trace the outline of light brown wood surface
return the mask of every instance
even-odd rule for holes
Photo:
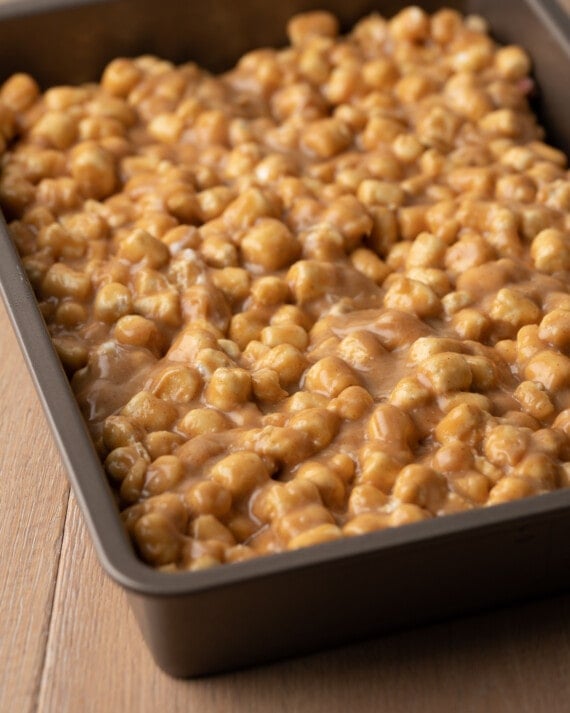
[[[479,713],[565,713],[570,710],[570,597],[564,596],[384,637],[375,641],[232,674],[191,681],[175,681],[157,669],[142,640],[122,591],[105,576],[97,561],[37,399],[4,310],[0,304],[0,713],[153,713],[160,710],[170,713],[318,713],[386,711],[397,713]]]

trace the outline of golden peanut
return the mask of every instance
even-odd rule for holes
[[[143,479],[148,466],[148,460],[143,450],[135,444],[115,447],[107,456],[104,463],[105,469],[108,475],[114,480],[121,483],[128,475],[132,470],[139,471]]]
[[[197,541],[209,541],[213,540],[227,545],[235,545],[235,539],[230,530],[226,527],[212,514],[201,514],[192,522],[192,534]]]
[[[553,273],[559,270],[567,270],[570,266],[570,242],[567,235],[561,231],[555,228],[546,228],[537,233],[531,243],[531,256],[534,262],[536,269],[542,271],[549,273]]]
[[[512,473],[519,477],[526,478],[532,482],[537,489],[545,491],[549,491],[558,487],[559,483],[559,468],[553,457],[545,453],[529,453],[517,464]]]
[[[232,368],[220,367],[214,371],[209,382],[206,386],[204,395],[207,402],[213,406],[222,410],[230,410],[235,407],[248,401],[251,393],[251,376],[246,370],[238,368]]]
[[[459,340],[443,337],[421,336],[414,341],[408,353],[408,358],[409,362],[416,365],[420,365],[434,355],[445,353],[462,353],[465,349]]]
[[[511,45],[498,50],[495,56],[495,65],[500,75],[506,79],[511,80],[519,80],[526,76],[530,71],[530,59],[523,49],[515,45]]]
[[[389,24],[389,28],[391,33],[396,40],[420,41],[427,38],[430,30],[430,24],[428,15],[418,7],[413,6],[402,10],[392,18]]]
[[[456,493],[478,504],[484,504],[487,500],[491,483],[485,475],[472,471],[453,479],[453,488]]]
[[[106,91],[114,96],[120,96],[125,97],[132,90],[142,77],[142,72],[133,61],[128,59],[118,58],[109,63],[104,70],[101,81],[102,86]]]
[[[73,372],[85,366],[88,361],[88,351],[85,345],[77,338],[65,336],[52,338],[53,344],[59,357],[63,364],[69,371]]]
[[[315,11],[294,16],[287,24],[287,35],[292,45],[300,45],[314,37],[320,37],[333,38],[338,34],[339,28],[338,21],[331,13],[323,11]]]
[[[521,130],[521,125],[520,120],[516,113],[510,109],[497,109],[481,118],[478,123],[480,128],[485,132],[497,136],[514,137],[518,135]]]
[[[361,273],[379,285],[383,283],[384,280],[388,275],[390,271],[387,265],[377,256],[371,251],[364,248],[360,248],[351,253],[350,257],[352,265]]]
[[[544,386],[548,391],[556,391],[567,386],[570,382],[570,359],[564,355],[552,350],[542,350],[530,358],[524,369],[524,375],[526,379],[538,382]]]
[[[122,414],[132,419],[138,423],[144,428],[149,431],[156,430],[166,430],[176,418],[176,411],[172,406],[155,397],[149,392],[141,391],[130,399],[123,409]]]
[[[210,472],[210,477],[217,483],[228,490],[232,496],[237,498],[242,497],[267,480],[268,474],[266,467],[262,459],[256,453],[243,451],[229,455],[217,462]]]
[[[298,306],[285,304],[279,307],[273,314],[270,320],[270,324],[272,325],[295,324],[303,327],[308,333],[313,323],[313,321],[309,315]]]
[[[168,517],[160,512],[144,514],[136,523],[133,530],[136,543],[143,558],[152,565],[163,565],[175,562],[181,551],[181,540],[175,527]]]
[[[535,324],[540,320],[541,314],[540,308],[530,299],[510,288],[503,288],[497,294],[490,308],[489,315],[495,321],[509,325],[516,331],[526,324]]]
[[[55,257],[70,258],[70,259],[82,257],[86,251],[85,241],[83,237],[73,236],[62,226],[56,223],[50,223],[49,225],[41,227],[37,240],[37,245],[42,248],[49,248]]]
[[[386,307],[407,312],[411,312],[421,318],[436,316],[441,310],[441,302],[434,291],[428,286],[418,281],[404,277],[399,277],[391,283],[384,297],[384,303]]]
[[[169,492],[149,497],[144,503],[143,507],[146,512],[160,513],[166,516],[180,533],[185,533],[188,522],[188,513],[181,499],[177,493]]]
[[[385,529],[390,526],[391,523],[389,514],[381,513],[364,512],[357,514],[349,520],[343,527],[343,533],[348,536],[355,536],[374,532]]]
[[[553,310],[545,315],[539,325],[538,337],[545,342],[547,342],[560,349],[565,349],[570,343],[570,310],[558,308]]]
[[[343,236],[344,246],[347,251],[353,249],[358,246],[363,237],[370,234],[373,226],[373,221],[365,207],[358,201],[356,197],[349,194],[345,194],[337,197],[332,200],[324,211],[322,217],[325,223],[328,223],[338,230]]]
[[[34,126],[32,131],[33,135],[40,137],[45,140],[53,147],[62,150],[69,148],[77,140],[77,123],[74,118],[61,111],[51,111],[45,113]]]
[[[328,118],[315,121],[308,125],[302,135],[301,144],[304,149],[310,154],[322,159],[330,158],[347,149],[352,141],[352,133],[347,125],[335,118]]]
[[[401,469],[403,464],[396,458],[381,450],[374,450],[366,455],[362,460],[362,466],[359,481],[365,485],[371,485],[380,491],[385,494],[390,494],[394,485],[397,476]]]
[[[262,488],[252,504],[252,510],[255,516],[263,522],[270,522],[305,505],[313,503],[321,503],[320,495],[316,486],[308,480],[294,478],[286,483],[282,483],[271,480]]]
[[[450,111],[438,106],[435,106],[419,120],[417,128],[417,134],[420,141],[424,146],[431,147],[441,150],[445,150],[449,149],[453,142],[456,133],[461,122],[459,118]]]
[[[481,412],[485,412],[490,413],[493,409],[492,401],[487,395],[471,392],[464,392],[461,391],[439,396],[437,400],[441,411],[446,414],[452,411],[458,406],[464,405],[475,409]]]
[[[368,179],[361,182],[357,191],[357,196],[360,201],[367,205],[381,204],[391,207],[397,207],[403,204],[405,199],[405,195],[403,190],[397,183],[393,183],[370,179]]]
[[[103,440],[105,447],[110,451],[120,447],[134,445],[141,440],[144,435],[144,431],[125,417],[113,415],[105,419],[103,430]]]
[[[516,465],[525,454],[529,445],[529,433],[523,429],[508,425],[499,425],[492,429],[485,441],[484,448],[485,454],[489,461],[497,466],[512,465]]]
[[[408,278],[414,281],[429,287],[437,297],[442,298],[450,292],[451,288],[451,283],[447,273],[443,270],[435,268],[415,267],[411,267],[407,272]]]
[[[231,303],[235,303],[245,299],[249,292],[251,279],[247,271],[242,268],[229,266],[223,268],[218,271],[213,273],[212,278],[214,286],[222,292],[227,300]]]
[[[366,412],[373,406],[374,402],[373,398],[367,390],[360,386],[354,385],[343,389],[338,396],[330,401],[328,408],[338,415],[341,418],[355,421],[363,417]]]
[[[21,112],[31,107],[37,98],[40,92],[38,84],[30,75],[23,73],[16,73],[4,82],[0,90],[0,101],[15,112]]]
[[[117,179],[115,161],[114,157],[102,147],[94,142],[83,142],[75,147],[71,156],[71,174],[76,181],[84,197],[100,200],[109,196],[113,193],[117,185]]]
[[[366,512],[377,512],[386,506],[389,501],[388,496],[383,492],[370,483],[365,483],[352,488],[348,504],[348,510],[350,514],[354,516]]]
[[[548,418],[554,411],[554,406],[551,400],[540,383],[533,381],[523,381],[515,390],[514,395],[526,412],[532,416],[540,420]]]
[[[516,344],[517,358],[517,362],[524,362],[540,352],[547,346],[539,337],[539,329],[537,325],[531,324],[520,328],[517,334]]]
[[[295,477],[307,480],[313,483],[316,487],[325,505],[331,509],[338,509],[343,505],[345,497],[345,485],[340,476],[322,463],[308,461],[300,466],[296,473]]]
[[[310,408],[297,412],[289,421],[289,428],[302,432],[310,441],[316,450],[320,450],[332,442],[339,428],[339,420],[337,415],[329,410],[321,408]]]
[[[410,417],[399,408],[391,404],[380,404],[373,412],[369,420],[367,430],[370,438],[378,440],[397,448],[405,449],[413,444],[417,437],[417,431]]]
[[[160,337],[155,324],[150,320],[138,315],[126,315],[119,318],[115,326],[114,335],[115,339],[120,343],[133,346],[146,347],[152,351],[156,349],[160,341]]]
[[[152,391],[153,394],[163,400],[175,403],[188,403],[194,399],[199,392],[202,382],[200,376],[196,370],[182,365],[168,367],[153,380]]]
[[[289,288],[285,280],[274,276],[265,276],[255,280],[251,286],[251,296],[254,302],[259,305],[277,305],[285,303],[290,295]]]
[[[425,509],[412,503],[403,503],[394,509],[389,518],[389,526],[392,527],[420,522],[430,517],[430,513]]]
[[[323,395],[305,391],[299,391],[294,393],[291,397],[287,399],[284,405],[284,410],[291,413],[295,413],[310,408],[326,408],[330,405],[330,401]]]
[[[159,268],[164,266],[168,262],[169,256],[169,252],[167,246],[147,232],[141,229],[137,229],[127,237],[121,244],[118,255],[130,262],[135,263],[143,261],[152,268]]]
[[[474,405],[466,403],[455,405],[440,421],[435,430],[435,435],[439,443],[444,444],[454,440],[459,440],[473,444],[477,442],[481,436],[481,431],[484,421],[484,415],[480,408]]]
[[[232,502],[232,496],[230,491],[222,485],[215,481],[205,480],[197,483],[189,488],[184,495],[185,501],[193,514],[209,514],[219,518],[223,517],[229,512]]]
[[[476,309],[472,308],[464,308],[457,311],[453,314],[452,321],[453,326],[458,335],[464,339],[482,341],[485,337],[491,327],[491,323],[488,317]]]
[[[417,236],[412,245],[407,257],[406,262],[406,267],[437,267],[441,266],[446,250],[447,246],[444,240],[437,236],[427,232],[422,232]]]
[[[258,340],[264,327],[266,326],[266,319],[259,313],[250,310],[236,314],[231,318],[229,330],[229,335],[231,339],[237,343],[240,349],[245,350],[250,342]]]
[[[496,386],[497,382],[497,370],[494,362],[489,358],[485,356],[474,356],[468,355],[464,357],[472,374],[471,385],[472,390],[487,391]]]
[[[323,88],[323,92],[327,100],[334,105],[341,105],[345,103],[349,103],[354,95],[358,94],[362,86],[362,77],[357,67],[347,64],[347,65],[335,67],[331,72],[326,83]]]
[[[258,219],[275,216],[276,211],[275,206],[265,193],[255,187],[247,190],[234,200],[223,206],[223,215],[225,223],[236,228],[244,229],[253,226]],[[224,195],[224,200],[231,199],[231,191],[229,195]],[[212,190],[219,190],[224,187],[220,187]],[[268,225],[276,227],[274,223]]]
[[[172,455],[175,450],[183,443],[184,439],[180,434],[169,431],[159,430],[144,435],[143,440],[143,444],[151,459],[155,460],[161,456]]]
[[[527,479],[520,478],[515,476],[507,476],[500,481],[491,489],[487,503],[491,505],[509,502],[533,495],[536,491],[536,487]]]
[[[288,393],[281,387],[280,382],[279,375],[274,369],[262,368],[252,373],[251,377],[252,381],[252,388],[254,396],[262,402],[271,403],[275,403],[287,397]]]
[[[373,333],[366,330],[356,330],[348,335],[338,344],[337,351],[338,356],[347,364],[354,369],[365,371],[374,367],[375,360],[382,358],[386,353],[379,340]]]
[[[216,433],[224,431],[230,426],[230,421],[225,415],[215,409],[209,408],[197,408],[189,411],[179,423],[178,428],[190,437],[210,433]]]
[[[120,484],[119,491],[120,501],[125,505],[130,505],[139,501],[142,495],[144,486],[147,464],[141,460],[132,468],[128,472]]]
[[[224,554],[224,561],[227,563],[231,563],[245,561],[251,559],[255,556],[254,550],[248,546],[244,545],[238,545],[227,548]]]
[[[471,448],[468,444],[457,441],[452,441],[442,446],[436,451],[432,460],[433,467],[440,472],[445,473],[455,473],[470,467],[474,464],[474,456]]]
[[[175,455],[162,455],[155,459],[148,467],[146,473],[146,479],[144,489],[149,495],[156,495],[172,490],[182,478],[184,474],[184,468],[182,462]]]
[[[404,467],[397,476],[393,490],[394,497],[404,503],[410,503],[429,510],[435,514],[442,506],[447,493],[447,486],[445,478],[431,468],[417,464],[411,464]]]
[[[426,404],[432,398],[432,392],[415,377],[405,377],[398,382],[394,387],[389,397],[389,402],[404,411],[410,410]]]
[[[210,569],[219,565],[223,561],[224,553],[224,546],[219,543],[215,543],[221,546],[213,548],[214,552],[210,552],[200,555],[191,561],[188,567],[181,567],[184,569],[188,569],[191,571],[200,571]]]
[[[84,305],[73,301],[64,302],[57,306],[54,318],[56,323],[71,328],[76,327],[86,322],[88,318],[88,313]]]
[[[334,283],[334,269],[331,265],[323,264],[313,260],[303,260],[295,263],[287,273],[287,280],[298,304],[302,304],[315,299],[323,295]]]
[[[288,551],[316,545],[337,540],[342,536],[342,532],[337,525],[325,523],[301,533],[289,540],[287,547]]]
[[[42,289],[46,296],[63,297],[70,297],[80,301],[85,300],[89,295],[91,291],[91,284],[88,275],[75,270],[62,263],[54,263],[47,271],[42,283]]]
[[[443,352],[430,357],[424,362],[419,365],[419,372],[422,376],[432,388],[436,394],[442,394],[452,391],[463,391],[469,389],[473,380],[472,372],[465,357],[460,354],[452,352]]]
[[[95,316],[99,319],[106,322],[114,322],[132,311],[132,298],[129,288],[120,283],[112,282],[100,287],[95,297],[94,308]]]
[[[300,429],[269,425],[264,427],[255,439],[255,450],[263,456],[273,459],[288,466],[293,466],[307,458],[317,450],[309,435]]]
[[[261,342],[269,347],[275,347],[282,344],[289,344],[302,351],[307,347],[309,340],[307,333],[300,325],[291,324],[275,325],[264,328],[261,333]]]
[[[300,350],[294,346],[289,344],[282,344],[271,348],[260,360],[258,365],[262,368],[268,368],[274,370],[279,376],[280,385],[285,388],[298,382],[307,364],[306,359]]]
[[[201,245],[200,252],[203,258],[208,265],[217,268],[236,267],[238,263],[238,252],[236,247],[230,242],[226,236],[213,234],[204,239]]]
[[[291,264],[298,256],[300,252],[300,247],[296,239],[282,222],[272,218],[266,218],[258,222],[247,232],[241,243],[241,252],[245,261],[271,271],[283,268]]]
[[[338,394],[349,386],[358,385],[358,379],[347,364],[340,358],[331,356],[323,358],[309,368],[305,375],[304,384],[307,389],[321,393],[330,397],[338,396]]]
[[[279,538],[286,542],[289,542],[302,533],[309,531],[318,526],[328,524],[334,524],[331,513],[322,505],[314,503],[306,505],[282,516],[273,525]]]

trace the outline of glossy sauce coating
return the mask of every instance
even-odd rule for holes
[[[3,147],[0,199],[50,331],[116,493],[126,525],[143,560],[166,571],[200,569],[564,488],[569,479],[570,379],[570,183],[564,155],[546,144],[528,104],[530,61],[521,48],[496,46],[481,19],[443,10],[431,16],[410,7],[389,20],[373,14],[339,37],[336,18],[321,11],[294,17],[289,24],[289,47],[251,52],[225,75],[212,76],[192,63],[177,67],[153,57],[114,60],[96,85],[53,88],[41,94],[32,78],[17,74],[0,88],[0,125]]]

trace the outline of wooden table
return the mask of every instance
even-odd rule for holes
[[[0,304],[0,713],[152,713],[159,711],[194,713],[319,713],[383,711],[409,713],[475,712],[566,713],[570,710],[570,596],[565,596],[393,635],[363,644],[232,674],[191,681],[172,680],[155,666],[142,640],[122,592],[102,572],[67,483],[63,468],[4,310]]]

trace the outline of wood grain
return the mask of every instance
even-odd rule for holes
[[[193,681],[172,681],[155,666],[142,641],[123,594],[102,574],[73,498],[68,512],[52,624],[38,709],[40,713],[52,711],[98,713],[114,710],[150,713],[167,707],[174,713],[214,713],[220,711],[235,713],[314,713],[352,710],[360,712],[388,711],[412,713],[449,711],[522,713],[540,711],[567,712],[570,689],[567,666],[570,649],[570,597],[562,597],[389,636],[373,642],[232,674]]]
[[[44,655],[58,565],[68,492],[68,487],[56,449],[3,307],[0,302],[0,493],[0,601],[3,605],[0,620],[0,711],[33,711]]]

